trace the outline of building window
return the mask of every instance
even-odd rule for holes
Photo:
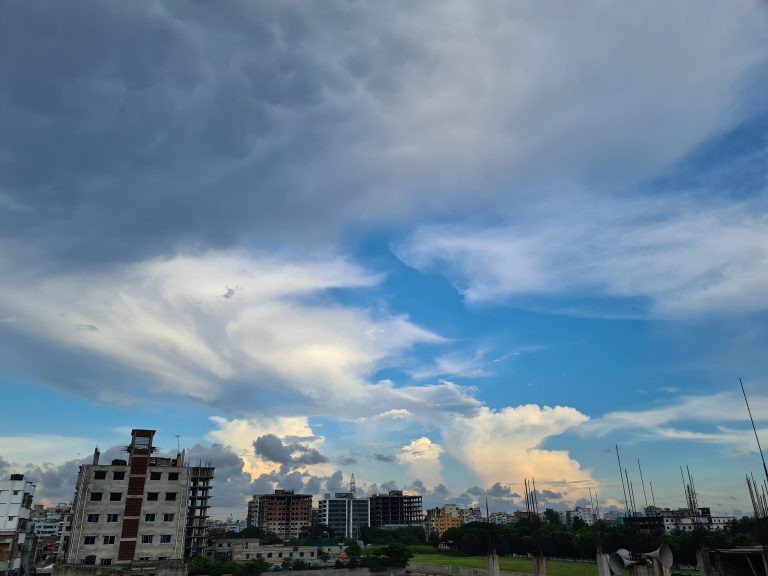
[[[121,501],[122,493],[118,492],[111,492],[110,495],[110,501]]]
[[[83,544],[86,545],[94,545],[96,540],[96,536],[85,536],[84,539]]]
[[[166,544],[171,542],[171,535],[161,535],[160,538],[160,543],[162,544]]]
[[[100,492],[92,492],[90,498],[91,501],[102,501],[102,493]]]
[[[86,522],[91,523],[95,523],[99,521],[99,514],[88,514],[86,518]]]
[[[103,565],[107,566],[112,564],[112,559],[106,558],[104,558],[100,560],[100,564]]]
[[[123,471],[114,471],[113,474],[113,479],[116,480],[123,480],[125,477],[125,472]]]
[[[269,552],[268,554],[267,552],[267,557],[270,558],[274,557],[273,556],[273,553]]]
[[[176,499],[176,492],[166,492],[165,495],[165,500],[168,501],[175,501]]]
[[[150,501],[157,501],[159,496],[159,493],[157,492],[148,492],[147,495],[147,500]]]
[[[117,514],[107,514],[107,522],[110,523],[115,523],[119,521],[119,515]]]
[[[94,479],[97,480],[102,480],[106,479],[106,471],[102,470],[98,470],[94,472]]]
[[[179,473],[177,472],[170,472],[168,475],[168,480],[176,480],[176,482],[179,478]]]
[[[103,539],[103,544],[108,545],[115,544],[115,539],[117,538],[114,535],[110,536],[104,536]]]
[[[151,544],[153,540],[153,535],[142,535],[142,544]]]
[[[251,557],[250,553],[246,553],[245,556],[246,559],[250,559]]]
[[[162,476],[162,473],[160,472],[151,472],[150,475],[150,480],[156,481],[157,480],[161,480]]]
[[[156,518],[156,515],[153,513],[147,513],[149,514],[145,514],[145,522],[154,522]]]
[[[172,513],[165,513],[163,519],[166,522],[172,522],[174,519],[175,515]]]

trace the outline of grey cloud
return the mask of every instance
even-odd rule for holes
[[[544,498],[549,500],[558,499],[562,499],[563,495],[560,493],[545,489],[541,491],[540,495]]]
[[[0,27],[0,102],[0,187],[6,204],[24,209],[0,210],[1,240],[63,266],[132,261],[191,247],[228,247],[252,240],[275,242],[335,237],[348,221],[401,219],[421,210],[444,214],[447,196],[458,211],[484,204],[461,200],[468,181],[481,196],[508,207],[511,189],[550,178],[584,180],[596,186],[642,178],[722,127],[724,107],[731,104],[732,87],[764,52],[765,25],[747,10],[722,14],[715,3],[701,3],[689,15],[704,29],[660,16],[666,4],[649,2],[634,19],[594,2],[562,15],[530,4],[513,10],[503,3],[478,3],[457,28],[456,12],[441,4],[412,7],[406,18],[396,4],[372,4],[234,1],[225,7],[165,0],[159,10],[142,3],[74,0],[63,5],[43,6],[22,2],[5,2]],[[651,28],[647,37],[661,40],[626,47],[625,37],[636,35],[640,21]],[[425,114],[420,106],[426,94],[451,94]],[[509,73],[503,54],[527,53],[526,62]],[[703,50],[697,38],[716,27],[718,33]],[[608,33],[582,41],[595,22]],[[515,25],[534,31],[531,35],[508,34]],[[456,30],[452,43],[444,40],[445,29]]]
[[[514,497],[519,496],[513,492],[509,486],[503,486],[498,481],[485,492],[488,496],[497,497]]]
[[[392,454],[385,454],[378,452],[374,452],[371,456],[372,459],[380,462],[387,463],[393,463],[397,461],[397,457]]]
[[[345,466],[349,466],[357,463],[357,459],[353,457],[340,457],[337,461],[339,465]]]
[[[328,461],[328,458],[315,449],[298,442],[285,443],[273,433],[258,437],[253,443],[254,449],[256,454],[266,460],[288,466],[298,466],[312,464],[324,463]]]
[[[275,472],[262,474],[252,484],[253,493],[269,493],[276,488],[290,489],[300,493],[311,494],[317,496],[327,493],[333,493],[345,490],[343,474],[338,470],[329,476],[318,476],[302,471],[287,471],[282,469]]]
[[[379,491],[383,493],[386,492],[399,489],[397,484],[394,480],[390,480],[379,485]]]
[[[331,475],[331,476],[327,478],[325,482],[326,486],[326,490],[331,493],[343,490],[343,474],[338,470]]]

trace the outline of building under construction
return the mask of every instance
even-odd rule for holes
[[[396,490],[383,494],[377,494],[370,497],[370,526],[376,528],[381,528],[403,526],[421,526],[423,521],[422,508],[422,495],[405,495],[402,491]]]

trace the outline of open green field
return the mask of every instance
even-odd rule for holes
[[[410,561],[414,563],[432,564],[445,566],[450,565],[487,569],[488,560],[486,556],[455,556],[435,553],[437,554],[415,554]],[[547,560],[548,576],[597,576],[597,568],[595,563],[588,563],[564,561]],[[531,560],[524,558],[500,557],[500,570],[509,571],[531,573]]]

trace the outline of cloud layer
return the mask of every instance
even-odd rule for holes
[[[461,227],[426,227],[417,232],[399,252],[405,261],[421,269],[445,268],[470,304],[508,302],[542,306],[550,299],[549,306],[566,310],[584,297],[609,297],[644,303],[630,308],[633,314],[649,312],[660,315],[720,314],[758,311],[768,309],[768,211],[762,200],[718,206],[702,206],[698,200],[614,201],[586,197],[546,213],[533,214],[530,221],[476,229]]]

